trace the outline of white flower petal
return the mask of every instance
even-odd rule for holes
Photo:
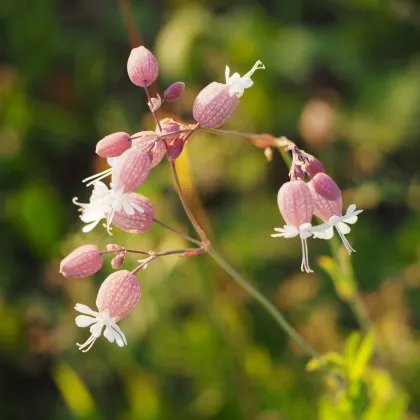
[[[104,327],[104,324],[97,322],[98,323],[94,324],[90,327],[90,331],[92,335],[93,336],[97,338],[101,336],[103,327]]]
[[[87,233],[93,230],[97,225],[101,219],[99,219],[83,227],[82,230],[85,233]]]
[[[115,334],[112,328],[108,326],[107,326],[104,332],[104,337],[108,339],[109,342],[113,343],[115,340]]]
[[[348,206],[346,213],[346,215],[352,214],[355,210],[356,209],[356,205],[354,204],[352,204]]]
[[[119,326],[115,323],[113,325],[112,323],[112,328],[120,335],[124,343],[127,345],[127,341],[125,336],[123,332]]]
[[[86,315],[80,315],[75,318],[75,322],[77,326],[82,328],[87,327],[97,322],[97,319]]]
[[[341,222],[336,225],[337,229],[339,229],[341,233],[345,235],[349,233],[350,233],[351,229],[346,223]]]
[[[89,307],[88,306],[83,304],[77,303],[74,308],[79,312],[84,314],[91,315],[96,317],[99,313],[95,311],[94,311]]]
[[[351,224],[355,224],[357,222],[358,218],[357,216],[354,215],[352,216],[347,217],[345,215],[342,219],[342,223],[343,222]]]
[[[334,232],[333,227],[328,227],[327,229],[320,231],[313,231],[313,235],[315,238],[327,240],[332,238],[334,234]]]
[[[306,239],[310,237],[311,235],[312,237],[312,232],[308,231],[301,231],[300,234],[300,238],[302,239]]]

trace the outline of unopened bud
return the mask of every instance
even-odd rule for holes
[[[340,190],[336,183],[327,175],[324,173],[320,172],[313,177],[307,184],[313,197],[314,209],[313,214],[324,221],[328,221],[333,216],[342,216],[342,195]]]
[[[151,167],[151,157],[149,154],[137,149],[130,149],[122,154],[118,159],[113,169],[112,180],[113,185],[124,193],[133,192],[141,185],[145,182],[150,171]]]
[[[164,100],[170,101],[174,101],[178,99],[183,93],[185,88],[185,84],[182,82],[175,82],[166,89],[164,93]]]
[[[318,159],[314,158],[305,164],[305,169],[311,178],[313,178],[317,173],[321,173],[325,172],[325,170],[323,164]]]
[[[158,64],[156,59],[152,53],[149,50],[142,46],[132,49],[127,64],[127,69],[130,80],[136,85],[142,87],[148,86],[154,82],[157,78],[158,74]]]
[[[170,161],[174,161],[181,154],[184,147],[184,142],[180,137],[176,137],[176,138],[170,141],[167,148],[167,156]]]
[[[96,152],[100,157],[105,158],[110,158],[119,156],[131,147],[131,140],[129,134],[122,132],[118,132],[107,136],[98,142],[96,148]]]
[[[60,268],[60,273],[67,278],[82,278],[91,276],[101,269],[103,262],[100,250],[95,245],[84,245],[79,247],[73,251],[65,258],[61,261]]]
[[[111,265],[113,269],[117,269],[123,264],[125,260],[126,252],[124,251],[115,256],[112,260],[111,263]]]
[[[313,210],[313,201],[311,193],[305,182],[301,181],[290,181],[283,184],[278,193],[278,205],[281,213],[286,223],[299,229],[299,226],[305,223],[310,223],[312,218]]]
[[[158,136],[156,132],[150,131],[143,131],[132,135],[132,149],[136,149],[147,152],[151,155],[152,159],[151,164],[152,168],[159,164],[165,155],[166,150],[165,145],[162,140],[158,140]]]
[[[217,128],[226,122],[233,113],[239,103],[239,98],[235,95],[230,95],[228,86],[224,84],[213,82],[206,87],[200,92],[195,100],[193,107],[193,117],[203,128]]]
[[[97,295],[96,304],[100,312],[108,311],[110,317],[116,318],[116,322],[129,314],[136,306],[141,296],[141,291],[138,279],[130,272],[126,270],[122,270],[113,273],[105,279],[100,288]]]
[[[264,153],[265,156],[268,162],[271,162],[273,158],[273,152],[271,147],[267,147],[269,148],[265,148]]]
[[[106,247],[108,251],[117,251],[124,248],[122,248],[122,247],[116,244],[108,244]]]
[[[125,232],[138,234],[139,233],[143,233],[149,230],[153,222],[153,219],[155,215],[155,208],[152,202],[145,197],[139,194],[130,194],[130,203],[134,206],[143,208],[144,212],[135,211],[134,213],[129,215],[123,210],[115,212],[111,223]]]

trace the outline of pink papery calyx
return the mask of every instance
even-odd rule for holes
[[[156,59],[152,53],[146,48],[143,46],[132,49],[132,50],[128,59],[127,66],[127,70],[130,80],[136,85],[142,87],[146,87],[153,83],[157,79],[159,71],[158,64]]]
[[[291,181],[283,184],[278,193],[277,199],[280,212],[287,224],[282,228],[275,228],[274,230],[279,233],[270,235],[273,237],[280,237],[291,238],[300,235],[302,246],[302,257],[301,270],[308,273],[312,272],[309,266],[307,240],[312,234],[312,227],[311,222],[313,211],[313,200],[308,186],[302,181]]]
[[[137,149],[130,149],[125,152],[117,159],[112,172],[112,183],[116,188],[124,193],[134,192],[138,188],[145,182],[152,166],[152,158],[150,154]]]
[[[75,309],[83,314],[76,317],[76,325],[80,327],[90,327],[91,336],[84,344],[77,344],[80,350],[84,352],[90,350],[97,338],[101,336],[104,328],[104,335],[111,343],[115,341],[119,347],[123,347],[127,342],[124,334],[120,328],[116,323],[130,313],[136,306],[141,296],[141,292],[140,285],[136,277],[130,272],[126,270],[122,270],[114,273],[107,277],[100,287],[96,301],[96,305],[99,311],[93,311],[88,306],[80,304],[76,304]]]
[[[185,84],[182,82],[176,82],[172,84],[165,90],[164,95],[164,100],[169,101],[174,101],[178,99],[183,93],[185,89]]]
[[[81,278],[88,277],[98,272],[102,268],[103,260],[100,250],[94,245],[89,244],[78,247],[74,250],[65,258],[60,262],[60,273],[67,278],[71,279],[74,278]]]
[[[153,131],[142,131],[132,135],[132,149],[137,149],[149,153],[151,156],[151,166],[152,168],[158,165],[161,161],[165,155],[166,150],[164,140],[159,140],[158,134]]]
[[[120,156],[123,153],[130,148],[132,143],[129,134],[122,132],[118,132],[107,136],[98,142],[96,148],[96,152],[100,157],[105,158],[111,158]]]

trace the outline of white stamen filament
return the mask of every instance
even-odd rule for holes
[[[112,174],[113,168],[110,168],[106,170],[99,173],[86,178],[81,181],[84,183],[91,180],[93,180],[86,185],[89,186],[95,183],[95,182],[107,177],[108,176]]]
[[[76,344],[81,351],[84,352],[88,352],[92,347],[94,343],[98,337],[92,334],[86,342],[82,344],[76,343]]]
[[[349,242],[341,231],[338,225],[335,225],[335,227],[349,255],[353,252],[355,252],[357,251],[353,248],[352,247]]]
[[[254,65],[250,71],[245,74],[241,79],[250,78],[255,71],[259,69],[265,69],[265,67],[263,63],[259,60],[254,64]]]
[[[314,271],[310,269],[309,264],[308,248],[306,239],[301,239],[302,249],[302,258],[301,269],[302,273],[304,271],[308,273],[312,273]]]

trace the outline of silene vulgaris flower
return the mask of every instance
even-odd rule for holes
[[[340,190],[336,183],[326,173],[318,173],[307,183],[313,199],[314,211],[314,215],[318,217],[326,223],[322,224],[313,228],[313,235],[315,238],[326,239],[332,238],[335,228],[349,254],[355,251],[344,235],[350,233],[351,229],[348,225],[356,223],[359,215],[363,210],[356,210],[356,204],[351,204],[344,215],[342,215],[342,195]]]
[[[86,352],[90,350],[96,340],[103,334],[112,344],[115,341],[120,348],[128,344],[125,335],[117,324],[122,319],[128,315],[136,306],[141,296],[141,290],[139,282],[135,276],[130,272],[126,270],[121,270],[113,273],[106,278],[99,289],[96,301],[98,311],[94,311],[86,305],[80,304],[76,304],[75,309],[84,315],[78,315],[75,320],[77,326],[84,328],[89,326],[91,335],[85,343],[81,344],[77,344],[81,351]]]
[[[309,273],[313,272],[309,266],[309,261],[307,240],[312,234],[312,228],[311,221],[313,213],[313,200],[308,186],[302,181],[291,181],[283,184],[278,193],[278,204],[280,212],[287,224],[282,228],[275,228],[276,234],[270,235],[273,237],[279,237],[292,238],[298,236],[300,237],[302,246],[302,257],[301,270]]]
[[[126,338],[120,327],[116,324],[116,320],[109,315],[109,310],[105,310],[101,312],[94,311],[86,305],[76,303],[75,310],[83,314],[76,317],[75,321],[77,326],[82,328],[90,326],[90,331],[91,335],[85,343],[81,344],[77,343],[78,348],[83,352],[88,352],[95,342],[102,334],[103,329],[106,328],[103,335],[112,343],[115,341],[118,346],[122,347],[127,344]]]
[[[93,184],[94,187],[90,198],[89,203],[79,203],[77,197],[75,197],[72,202],[80,207],[82,212],[80,219],[87,225],[82,228],[83,232],[90,232],[102,219],[106,219],[106,225],[108,233],[112,235],[110,226],[116,212],[124,211],[128,215],[132,215],[137,211],[144,214],[144,209],[137,202],[134,195],[130,193],[124,193],[112,184],[110,190],[102,181],[95,181]]]

